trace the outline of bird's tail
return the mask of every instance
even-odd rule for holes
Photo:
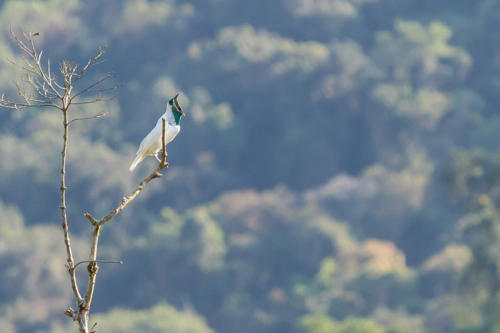
[[[144,158],[144,156],[140,154],[137,154],[129,169],[131,171],[133,171],[137,166]]]

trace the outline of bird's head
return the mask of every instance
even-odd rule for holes
[[[177,99],[180,94],[178,92],[174,97],[170,99],[168,103],[171,109],[171,110],[176,122],[176,124],[179,124],[180,120],[181,117],[185,115]]]

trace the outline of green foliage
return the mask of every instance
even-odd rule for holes
[[[385,332],[383,328],[370,320],[355,318],[349,318],[339,323],[324,315],[310,315],[302,318],[301,323],[305,333],[383,333]]]
[[[194,224],[198,234],[197,239],[198,246],[200,247],[200,252],[197,259],[198,264],[202,270],[208,270],[206,271],[220,269],[224,262],[224,256],[227,250],[224,240],[224,233],[217,223],[216,219],[213,217],[214,213],[212,211],[211,207],[198,207],[188,213],[188,224],[190,223]]]
[[[492,153],[479,148],[468,150],[457,150],[453,152],[453,158],[448,168],[446,169],[445,174],[451,194],[457,198],[465,198],[469,200],[473,199],[479,195],[488,194],[497,202],[497,197],[495,189],[498,175],[497,171],[500,167],[500,154]]]
[[[333,320],[327,316],[323,315],[309,315],[301,319],[301,324],[305,332],[310,333],[318,333],[339,332],[338,324]]]
[[[447,97],[439,91],[422,89],[418,91],[413,91],[411,87],[407,85],[398,86],[398,85],[381,84],[377,86],[374,92],[374,96],[382,102],[386,106],[393,109],[399,115],[411,118],[421,122],[425,127],[432,127],[436,125],[438,121],[450,107],[450,103]]]
[[[394,32],[387,31],[383,31],[376,33],[376,46],[374,52],[374,58],[385,68],[394,70],[393,74],[399,79],[409,79],[413,69],[418,68],[422,79],[426,79],[433,75],[438,74],[446,76],[453,75],[450,71],[450,65],[440,65],[440,61],[450,60],[452,66],[460,72],[466,71],[471,62],[470,56],[461,48],[450,45],[451,30],[441,22],[433,22],[426,27],[418,22],[410,21],[396,20],[394,27]]]
[[[215,40],[206,42],[201,44],[196,43],[191,45],[188,53],[193,59],[198,59],[218,61],[218,65],[227,70],[233,71],[248,64],[264,64],[273,74],[278,75],[284,74],[291,70],[310,71],[329,59],[330,53],[327,47],[315,41],[299,42],[276,35],[263,30],[255,30],[252,26],[244,25],[245,26],[230,27],[222,29],[218,34]],[[218,53],[227,54],[222,63],[217,56]]]
[[[425,296],[432,296],[448,292],[452,292],[460,279],[460,275],[466,266],[471,262],[472,256],[470,249],[466,245],[449,244],[441,252],[432,256],[424,262],[420,280],[421,289],[425,291],[421,293]]]

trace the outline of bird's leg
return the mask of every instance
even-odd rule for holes
[[[158,162],[161,162],[161,157],[162,151],[159,151],[154,154],[153,155]],[[165,151],[165,157],[169,155],[168,154],[166,150]],[[160,153],[160,157],[159,155]]]

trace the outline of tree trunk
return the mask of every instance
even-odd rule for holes
[[[81,309],[78,313],[78,320],[77,318],[79,325],[79,332],[82,333],[89,333],[89,310]]]

